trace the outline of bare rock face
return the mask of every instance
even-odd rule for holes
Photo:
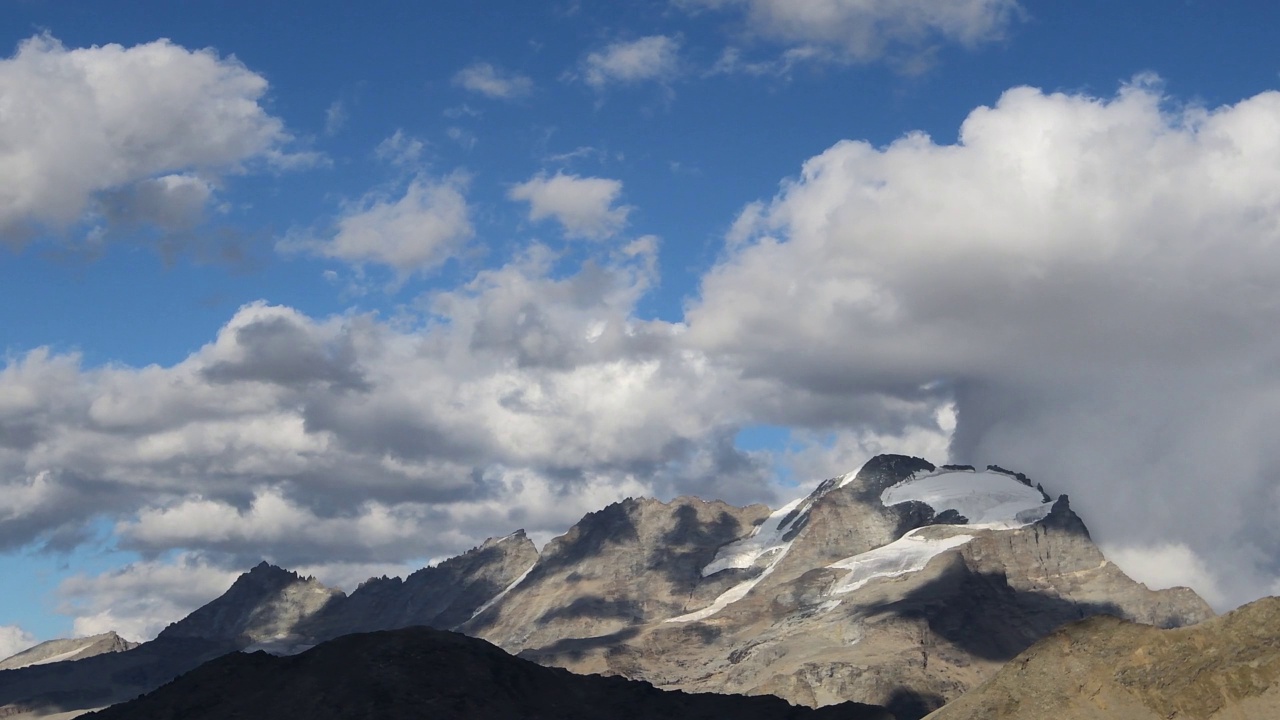
[[[1055,631],[1015,658],[986,682],[928,717],[932,720],[1037,720],[1048,717],[1058,720],[1162,720],[1168,718],[1195,720],[1260,719],[1280,716],[1280,598],[1264,598],[1228,614],[1188,628],[1161,629],[1108,616],[1095,616]]]
[[[679,614],[690,604],[708,603],[739,578],[738,574],[708,581],[700,576],[701,569],[712,561],[718,548],[747,534],[769,514],[768,508],[760,505],[743,508],[691,498],[681,498],[665,504],[651,499],[628,499],[587,515],[566,534],[549,542],[530,571],[498,600],[458,627],[461,631],[482,637],[509,649],[529,650],[529,657],[539,657],[540,653],[577,652],[579,647],[606,648],[643,627]]]
[[[503,538],[488,540],[481,546],[434,566],[422,569],[404,578],[375,578],[364,583],[341,602],[330,603],[313,621],[301,628],[306,634],[318,639],[333,638],[347,633],[400,628],[420,625],[441,628],[452,628],[461,625],[530,570],[538,559],[538,551],[522,530]]]
[[[113,631],[109,632],[81,638],[59,639],[45,642],[18,653],[0,662],[0,670],[12,670],[31,666],[82,659],[101,654],[123,652],[135,647],[139,644],[122,638]]]

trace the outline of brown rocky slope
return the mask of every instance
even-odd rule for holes
[[[1011,661],[990,680],[930,716],[928,720],[1037,720],[1051,717],[1055,720],[1167,720],[1257,720],[1280,718],[1280,598],[1265,598],[1198,625],[1175,629],[1160,629],[1107,616],[1092,617],[1056,631]]]

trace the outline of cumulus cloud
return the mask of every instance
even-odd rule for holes
[[[114,625],[149,634],[191,604],[157,597],[164,605],[110,604],[129,582],[160,582],[171,551],[189,552],[174,574],[245,568],[264,558],[325,577],[448,556],[523,526],[540,542],[562,532],[585,513],[627,496],[695,493],[742,502],[774,499],[764,464],[737,451],[732,442],[737,415],[710,359],[679,347],[680,325],[635,319],[634,306],[653,284],[656,240],[644,237],[565,276],[552,275],[557,256],[540,246],[452,291],[436,293],[418,321],[359,315],[313,318],[289,308],[258,303],[242,307],[211,342],[175,366],[83,368],[78,357],[37,350],[10,359],[0,373],[0,543],[10,549],[36,542],[67,548],[87,539],[76,532],[96,519],[114,520],[119,545],[151,559],[118,577],[114,574],[69,584],[67,611],[83,620],[81,631]]]
[[[631,210],[630,206],[614,206],[622,192],[622,182],[618,180],[558,173],[553,176],[539,174],[511,188],[508,194],[509,199],[530,203],[529,218],[534,221],[553,219],[559,223],[568,237],[591,239],[603,239],[614,235],[624,226]]]
[[[939,41],[972,47],[1002,38],[1011,24],[1022,15],[1017,0],[819,0],[808,2],[789,0],[678,0],[677,4],[691,10],[727,8],[741,10],[748,33],[764,38],[790,44],[796,48],[821,49],[829,55],[857,62],[875,61],[900,48],[917,51]]]
[[[358,265],[370,264],[387,266],[402,274],[433,269],[456,255],[474,234],[469,207],[465,196],[466,178],[459,173],[438,180],[420,174],[410,182],[401,196],[395,197],[379,192],[369,194],[346,209],[337,219],[331,238],[289,236],[277,243],[277,248],[284,252],[305,252]],[[416,156],[421,149],[398,133],[392,139],[401,142],[378,146],[402,162]]]
[[[454,84],[472,92],[496,99],[513,99],[527,96],[533,91],[533,82],[531,78],[517,73],[506,72],[487,62],[477,62],[459,71],[453,78]]]
[[[679,41],[671,37],[656,34],[631,41],[620,41],[588,54],[582,63],[581,77],[586,84],[598,90],[614,84],[631,84],[650,81],[665,81],[675,77],[679,68]]]
[[[314,160],[309,156],[288,154],[284,149],[290,138],[279,119],[268,114],[261,104],[268,82],[233,58],[223,58],[211,50],[192,51],[165,40],[129,47],[110,45],[68,49],[49,35],[23,40],[14,55],[0,61],[0,86],[9,106],[22,110],[0,115],[0,135],[7,141],[0,151],[0,239],[18,247],[44,232],[60,233],[105,214],[107,220],[153,223],[167,229],[190,224],[208,203],[217,177],[240,171],[253,162],[289,166]]]
[[[877,397],[956,408],[954,459],[1023,468],[1051,488],[1069,492],[1097,535],[1117,545],[1185,544],[1219,573],[1227,603],[1255,596],[1279,573],[1280,541],[1273,518],[1280,507],[1280,463],[1268,434],[1280,414],[1280,377],[1275,373],[1277,307],[1275,242],[1280,239],[1280,95],[1271,91],[1215,110],[1171,102],[1153,78],[1139,78],[1110,99],[1016,87],[965,119],[956,144],[944,145],[916,132],[882,148],[844,141],[809,161],[775,198],[744,210],[726,258],[703,279],[702,296],[687,313],[690,343],[712,357],[733,357],[746,376],[777,381],[794,398],[823,395],[828,404],[791,404],[816,414],[806,422],[838,423],[839,406]]]
[[[0,660],[6,659],[35,645],[37,641],[35,637],[18,626],[6,625],[8,626],[0,626]]]

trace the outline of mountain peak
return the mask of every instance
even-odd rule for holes
[[[226,593],[200,608],[181,620],[168,626],[160,634],[160,638],[195,637],[230,642],[241,645],[289,635],[301,621],[313,615],[334,599],[345,595],[341,591],[328,588],[311,578],[302,578],[296,573],[271,564],[264,560],[249,571],[240,575]]]

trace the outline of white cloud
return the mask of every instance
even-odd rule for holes
[[[6,659],[35,645],[37,642],[35,637],[18,626],[6,625],[8,626],[0,626],[0,660]]]
[[[0,61],[0,85],[7,105],[20,111],[0,113],[0,134],[7,142],[0,154],[0,239],[19,245],[44,232],[61,233],[105,210],[109,214],[146,222],[185,224],[211,196],[212,178],[241,170],[253,161],[288,166],[315,160],[309,156],[289,155],[282,148],[290,139],[280,120],[267,113],[260,103],[268,82],[232,58],[221,58],[212,50],[192,51],[163,40],[127,48],[115,44],[69,50],[47,34],[23,41],[14,56]]]
[[[650,81],[665,81],[675,77],[679,68],[679,40],[661,35],[644,37],[633,41],[620,41],[588,54],[582,64],[582,78],[585,83],[598,90],[613,84],[627,84]]]
[[[283,252],[306,252],[358,265],[369,264],[385,265],[403,274],[435,268],[458,253],[475,232],[470,221],[470,211],[464,194],[466,178],[456,174],[439,180],[420,175],[411,181],[401,197],[396,198],[380,193],[371,193],[352,205],[338,218],[331,238],[322,240],[306,237],[287,237],[276,245]],[[412,145],[403,149],[414,153]]]
[[[342,100],[334,100],[326,110],[325,115],[324,134],[331,136],[337,134],[345,125],[349,117],[346,105]]]
[[[813,0],[802,2],[791,0],[678,0],[678,4],[692,10],[731,8],[744,12],[746,28],[750,34],[793,45],[793,50],[801,50],[816,58],[818,48],[826,56],[861,62],[874,61],[901,49],[917,52],[940,40],[970,47],[1001,39],[1011,24],[1022,15],[1017,0]],[[735,69],[772,71],[772,64],[742,63],[733,58]]]
[[[1204,560],[1183,543],[1167,543],[1150,546],[1110,546],[1102,548],[1106,557],[1113,562],[1132,578],[1147,585],[1150,589],[1163,589],[1175,587],[1193,587],[1211,605],[1220,611],[1231,609],[1225,602],[1216,577]]]
[[[494,99],[513,99],[527,96],[533,91],[533,82],[529,77],[515,73],[504,72],[490,63],[484,62],[477,62],[459,71],[453,78],[453,83],[469,91],[481,94]]]
[[[426,144],[422,140],[407,134],[401,129],[397,129],[393,134],[382,141],[375,149],[375,156],[379,159],[393,165],[414,167],[419,163],[426,148]]]
[[[530,220],[537,221],[551,218],[560,223],[568,237],[603,239],[616,234],[626,223],[631,207],[614,205],[622,193],[622,183],[618,180],[558,173],[553,176],[539,174],[512,188],[507,195],[510,199],[530,203]]]

